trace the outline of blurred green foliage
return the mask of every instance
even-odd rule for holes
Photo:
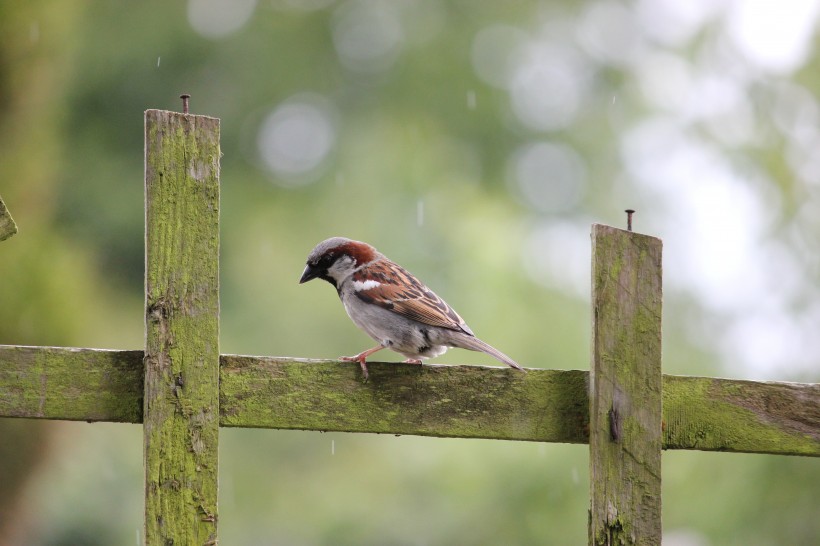
[[[368,241],[411,270],[455,306],[479,335],[528,367],[587,368],[589,336],[587,230],[592,221],[623,225],[622,209],[637,207],[636,229],[669,238],[664,343],[666,373],[743,375],[726,356],[723,326],[749,310],[718,312],[697,291],[697,274],[676,256],[681,240],[698,247],[725,227],[688,225],[655,188],[635,181],[628,159],[631,130],[646,121],[676,117],[649,100],[639,76],[649,69],[625,53],[595,45],[612,36],[658,61],[672,55],[693,68],[721,58],[722,20],[714,15],[683,41],[656,39],[658,21],[633,17],[631,33],[609,34],[594,25],[600,11],[620,16],[646,7],[608,3],[465,2],[461,1],[238,2],[221,13],[220,2],[68,3],[45,1],[0,6],[0,190],[21,231],[0,246],[0,343],[135,349],[143,345],[143,114],[147,108],[180,109],[179,93],[191,93],[191,112],[222,118],[222,352],[317,357],[353,354],[371,344],[348,320],[332,289],[321,284],[296,286],[307,252],[321,239],[338,234]],[[586,450],[576,446],[250,430],[221,431],[220,539],[225,544],[583,544],[586,540],[588,489]],[[46,428],[16,421],[19,450],[2,449],[2,476],[17,474],[27,442],[49,448],[48,464],[34,469],[25,494],[11,488],[16,526],[10,539],[33,545],[133,544],[140,538],[142,510],[141,428],[124,425],[60,423]],[[664,458],[664,543],[673,545],[810,544],[820,535],[820,467],[809,459],[698,453],[667,453]],[[745,81],[756,117],[749,132],[762,137],[734,144],[726,134],[737,122],[721,113],[688,123],[687,134],[748,176],[747,190],[777,203],[777,219],[760,236],[789,252],[794,303],[787,316],[818,309],[816,248],[820,227],[805,208],[817,190],[796,174],[786,137],[769,115],[778,89],[787,84],[817,89],[817,55],[810,53],[801,69],[774,78],[759,73]],[[816,366],[770,371],[767,379],[818,379]],[[452,350],[440,362],[496,364],[484,355]],[[514,67],[504,44],[508,38],[526,50]],[[480,36],[507,36],[482,50]],[[565,62],[567,73],[549,71]]]

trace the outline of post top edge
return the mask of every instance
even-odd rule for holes
[[[662,241],[660,237],[653,235],[645,234],[634,231],[629,231],[625,229],[605,224],[593,223],[591,227],[591,234],[596,234],[596,233],[609,231],[626,235],[655,239]]]
[[[146,119],[150,116],[156,117],[161,114],[168,115],[168,114],[176,116],[183,118],[197,118],[211,120],[216,120],[217,122],[221,122],[220,118],[211,116],[194,114],[190,113],[186,114],[179,112],[169,110],[155,109],[148,109],[143,112]]]

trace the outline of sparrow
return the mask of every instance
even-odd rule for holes
[[[366,243],[341,237],[334,237],[321,242],[310,252],[299,283],[302,284],[316,278],[323,279],[335,287],[347,313],[356,326],[378,342],[377,346],[350,357],[340,357],[345,361],[354,361],[360,364],[365,380],[369,377],[366,362],[367,357],[382,349],[389,349],[406,357],[405,363],[421,365],[423,359],[443,355],[450,346],[483,352],[516,369],[526,371],[512,359],[477,337],[458,314],[442,299],[410,273]]]

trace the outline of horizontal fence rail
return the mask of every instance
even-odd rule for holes
[[[376,433],[574,443],[588,443],[589,431],[588,371],[531,369],[527,375],[497,367],[428,365],[420,367],[391,363],[370,362],[371,381],[362,384],[357,365],[329,360],[220,355],[220,426]],[[770,382],[663,375],[663,448],[791,455],[820,456],[820,384]],[[143,350],[124,351],[0,345],[0,417],[9,417],[142,423]]]

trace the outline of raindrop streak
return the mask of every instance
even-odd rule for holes
[[[30,39],[32,43],[34,43],[38,42],[39,38],[39,23],[34,21],[31,25],[30,30]]]
[[[331,455],[335,455],[335,440],[331,440]]]
[[[467,106],[469,110],[475,110],[476,106],[476,94],[474,90],[469,90],[467,93]]]
[[[424,221],[424,204],[422,200],[418,200],[417,203],[417,224],[420,228],[423,225]]]
[[[137,546],[141,546],[141,543],[140,530],[138,527],[136,530],[136,542]]]
[[[160,65],[161,58],[162,57],[158,56],[157,61],[157,67],[161,66]]]

